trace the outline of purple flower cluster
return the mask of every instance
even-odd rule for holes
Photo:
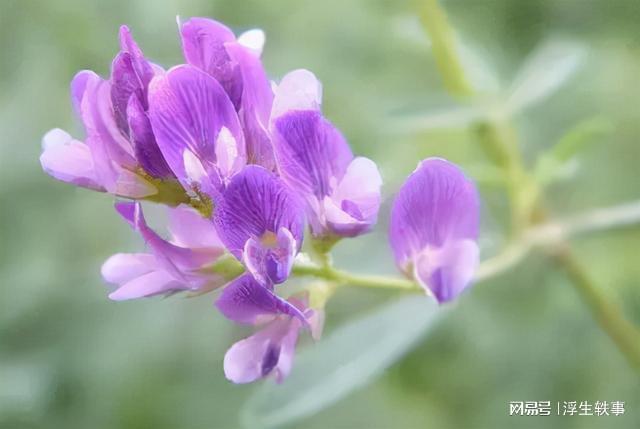
[[[112,300],[125,300],[187,291],[198,294],[225,286],[215,304],[222,314],[236,323],[260,326],[255,334],[233,345],[225,355],[224,366],[226,377],[237,383],[250,382],[271,374],[281,381],[290,371],[298,334],[307,329],[316,339],[322,330],[323,308],[310,308],[307,295],[301,294],[284,299],[277,295],[275,286],[288,280],[308,226],[313,242],[332,244],[343,237],[354,237],[370,231],[377,221],[382,180],[375,162],[363,157],[354,157],[344,136],[321,112],[321,84],[311,72],[300,69],[289,73],[277,84],[268,80],[260,59],[265,35],[254,29],[237,38],[225,25],[209,19],[193,18],[178,24],[186,63],[166,70],[146,59],[125,25],[120,29],[120,51],[112,62],[110,78],[104,79],[90,71],[80,71],[71,82],[71,99],[87,135],[83,143],[62,130],[54,129],[43,137],[42,168],[55,179],[135,201],[116,203],[116,210],[146,242],[149,253],[115,254],[102,265],[102,276],[116,286],[109,296]],[[477,263],[478,197],[475,187],[455,165],[440,159],[425,159],[402,187],[392,207],[390,238],[396,260],[402,271],[415,280],[440,302],[452,300],[469,284]],[[146,224],[140,199],[167,205],[169,238],[165,239]]]

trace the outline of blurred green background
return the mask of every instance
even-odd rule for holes
[[[454,104],[445,91],[410,1],[233,1],[190,0],[142,1],[0,0],[0,428],[237,428],[239,411],[255,386],[236,386],[225,381],[221,362],[226,348],[249,332],[233,326],[214,311],[210,294],[196,299],[171,298],[112,303],[98,272],[101,264],[112,252],[140,250],[142,244],[112,210],[113,198],[58,183],[41,172],[38,160],[41,135],[56,126],[81,134],[71,110],[67,84],[77,70],[88,68],[106,76],[117,47],[117,26],[127,23],[148,57],[165,66],[182,62],[174,16],[209,16],[228,23],[236,32],[258,26],[268,33],[263,60],[270,76],[276,79],[292,68],[309,68],[324,84],[324,113],[343,130],[356,152],[378,161],[384,177],[386,203],[420,158],[443,155],[472,170],[484,161],[469,132],[442,130],[415,134],[390,132],[403,113]],[[576,292],[544,256],[532,256],[521,266],[474,288],[418,347],[371,384],[333,406],[290,427],[320,428],[640,428],[640,379],[592,319]],[[462,39],[495,69],[497,80],[507,86],[522,60],[544,39],[567,36],[589,47],[585,64],[560,92],[516,118],[521,144],[529,164],[581,119],[602,115],[613,123],[613,131],[583,154],[575,176],[550,188],[550,205],[555,213],[566,214],[637,199],[640,195],[640,26],[640,3],[636,0],[452,0],[443,2]],[[640,326],[640,229],[629,228],[575,240],[576,252],[599,287],[624,310],[626,316]],[[520,400],[581,401],[626,400],[626,415],[619,417],[508,417],[508,402]],[[336,253],[338,265],[362,272],[394,273],[385,238],[387,215],[383,214],[374,234],[339,244]],[[352,316],[392,298],[383,291],[344,290],[329,304],[327,333]],[[506,202],[501,191],[489,187],[484,190],[483,248],[489,255],[499,246]]]

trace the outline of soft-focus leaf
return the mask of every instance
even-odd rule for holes
[[[405,354],[420,338],[441,314],[433,300],[424,296],[412,296],[403,298],[346,325],[307,349],[298,355],[291,375],[280,385],[268,381],[259,387],[246,405],[242,416],[244,426],[252,428],[276,428],[322,410],[370,382],[384,370]]]
[[[410,133],[418,131],[423,131],[441,129],[461,129],[469,126],[485,117],[485,113],[487,109],[480,105],[459,105],[432,111],[412,114],[397,120],[393,125],[393,130],[402,133]]]
[[[513,82],[507,102],[508,110],[514,114],[541,101],[553,94],[565,83],[580,66],[585,57],[586,51],[584,46],[575,42],[558,40],[545,42],[531,54],[522,67]]]
[[[478,93],[482,93],[495,94],[499,92],[501,86],[499,77],[495,69],[490,62],[488,53],[483,51],[467,42],[458,38],[457,48],[465,73],[474,89]]]
[[[581,122],[572,128],[550,149],[539,156],[534,170],[537,180],[544,185],[560,178],[567,177],[576,169],[576,156],[585,150],[612,130],[612,124],[607,120],[600,117],[596,117]]]

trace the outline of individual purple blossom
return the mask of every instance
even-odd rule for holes
[[[275,162],[268,129],[268,123],[273,100],[273,92],[260,59],[264,41],[264,33],[259,30],[251,30],[242,34],[238,39],[228,27],[214,20],[203,18],[192,18],[184,22],[179,22],[183,51],[186,62],[204,71],[216,79],[225,91],[237,111],[244,130],[248,163],[259,164],[270,170],[275,169]]]
[[[319,338],[323,322],[323,311],[308,308],[306,297],[285,300],[277,296],[273,292],[261,285],[250,275],[246,274],[235,280],[225,288],[216,303],[217,308],[228,318],[238,323],[262,326],[259,330],[251,336],[236,343],[227,351],[224,360],[224,371],[227,378],[235,383],[248,383],[273,374],[277,382],[281,382],[289,373],[292,366],[296,343],[301,329],[308,327],[315,340]]]
[[[170,69],[167,73],[154,77],[149,88],[149,117],[159,147],[171,169],[185,188],[202,197],[213,199],[218,195],[233,175],[240,171],[245,164],[246,158],[243,133],[235,110],[226,93],[218,81],[200,69],[189,65],[180,65]]]
[[[197,211],[185,206],[169,209],[169,221],[168,226],[171,236],[170,241],[164,239],[147,226],[140,203],[117,203],[116,210],[143,238],[149,248],[149,253],[114,254],[102,265],[102,274],[105,280],[119,286],[108,296],[114,300],[123,300],[160,295],[164,295],[182,291],[205,292],[224,285],[230,280],[229,273],[217,273],[214,266],[221,260],[225,251],[210,220],[203,218]]]
[[[479,250],[476,242],[478,234],[479,218],[479,198],[475,184],[454,164],[439,158],[430,158],[422,161],[402,186],[393,204],[391,213],[390,242],[398,267],[409,276],[414,278],[429,293],[433,294],[440,304],[455,299],[470,283],[478,264]]]
[[[305,70],[296,70],[286,75],[276,89],[271,118],[272,139],[280,173],[289,186],[302,195],[305,201],[307,216],[314,237],[353,237],[369,231],[376,222],[380,201],[381,178],[375,162],[363,157],[354,157],[345,138],[320,112],[321,96],[321,86],[313,74]]]
[[[284,282],[290,274],[295,256],[301,248],[304,231],[304,213],[300,203],[278,176],[264,168],[256,165],[249,165],[231,179],[221,198],[217,201],[213,218],[220,238],[231,254],[243,262],[247,269],[259,283],[266,287]]]
[[[129,198],[143,198],[158,194],[158,182],[176,180],[158,149],[147,115],[148,102],[147,97],[148,84],[155,74],[163,73],[161,68],[148,62],[125,25],[120,28],[120,51],[113,61],[111,78],[107,81],[90,71],[80,71],[73,79],[71,85],[71,96],[73,105],[84,125],[87,136],[84,143],[74,139],[67,133],[59,129],[52,130],[43,137],[43,152],[40,159],[43,169],[55,178],[72,184]]]

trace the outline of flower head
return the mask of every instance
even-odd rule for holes
[[[146,224],[140,203],[118,203],[115,208],[127,222],[142,236],[149,248],[150,253],[116,254],[109,258],[102,266],[102,274],[106,281],[117,284],[118,288],[108,296],[114,300],[122,300],[168,294],[183,291],[207,291],[224,285],[232,278],[241,273],[241,268],[236,266],[224,271],[216,269],[217,264],[224,260],[224,248],[218,237],[210,220],[204,218],[194,210],[183,206],[169,209],[169,228],[171,235],[171,241],[164,240]]]
[[[344,137],[320,112],[321,88],[314,75],[304,70],[297,70],[285,76],[276,91],[271,118],[271,126],[273,142],[280,173],[289,186],[305,198],[308,218],[314,237],[353,237],[369,231],[376,222],[380,201],[381,178],[375,163],[364,157],[354,157]]]
[[[457,297],[470,283],[478,263],[479,251],[476,242],[478,233],[479,215],[479,197],[474,183],[465,177],[462,171],[455,165],[445,160],[437,158],[430,158],[421,162],[402,186],[393,204],[391,215],[390,241],[397,265],[404,272],[418,281],[425,290],[433,294],[439,302],[449,301]]]

